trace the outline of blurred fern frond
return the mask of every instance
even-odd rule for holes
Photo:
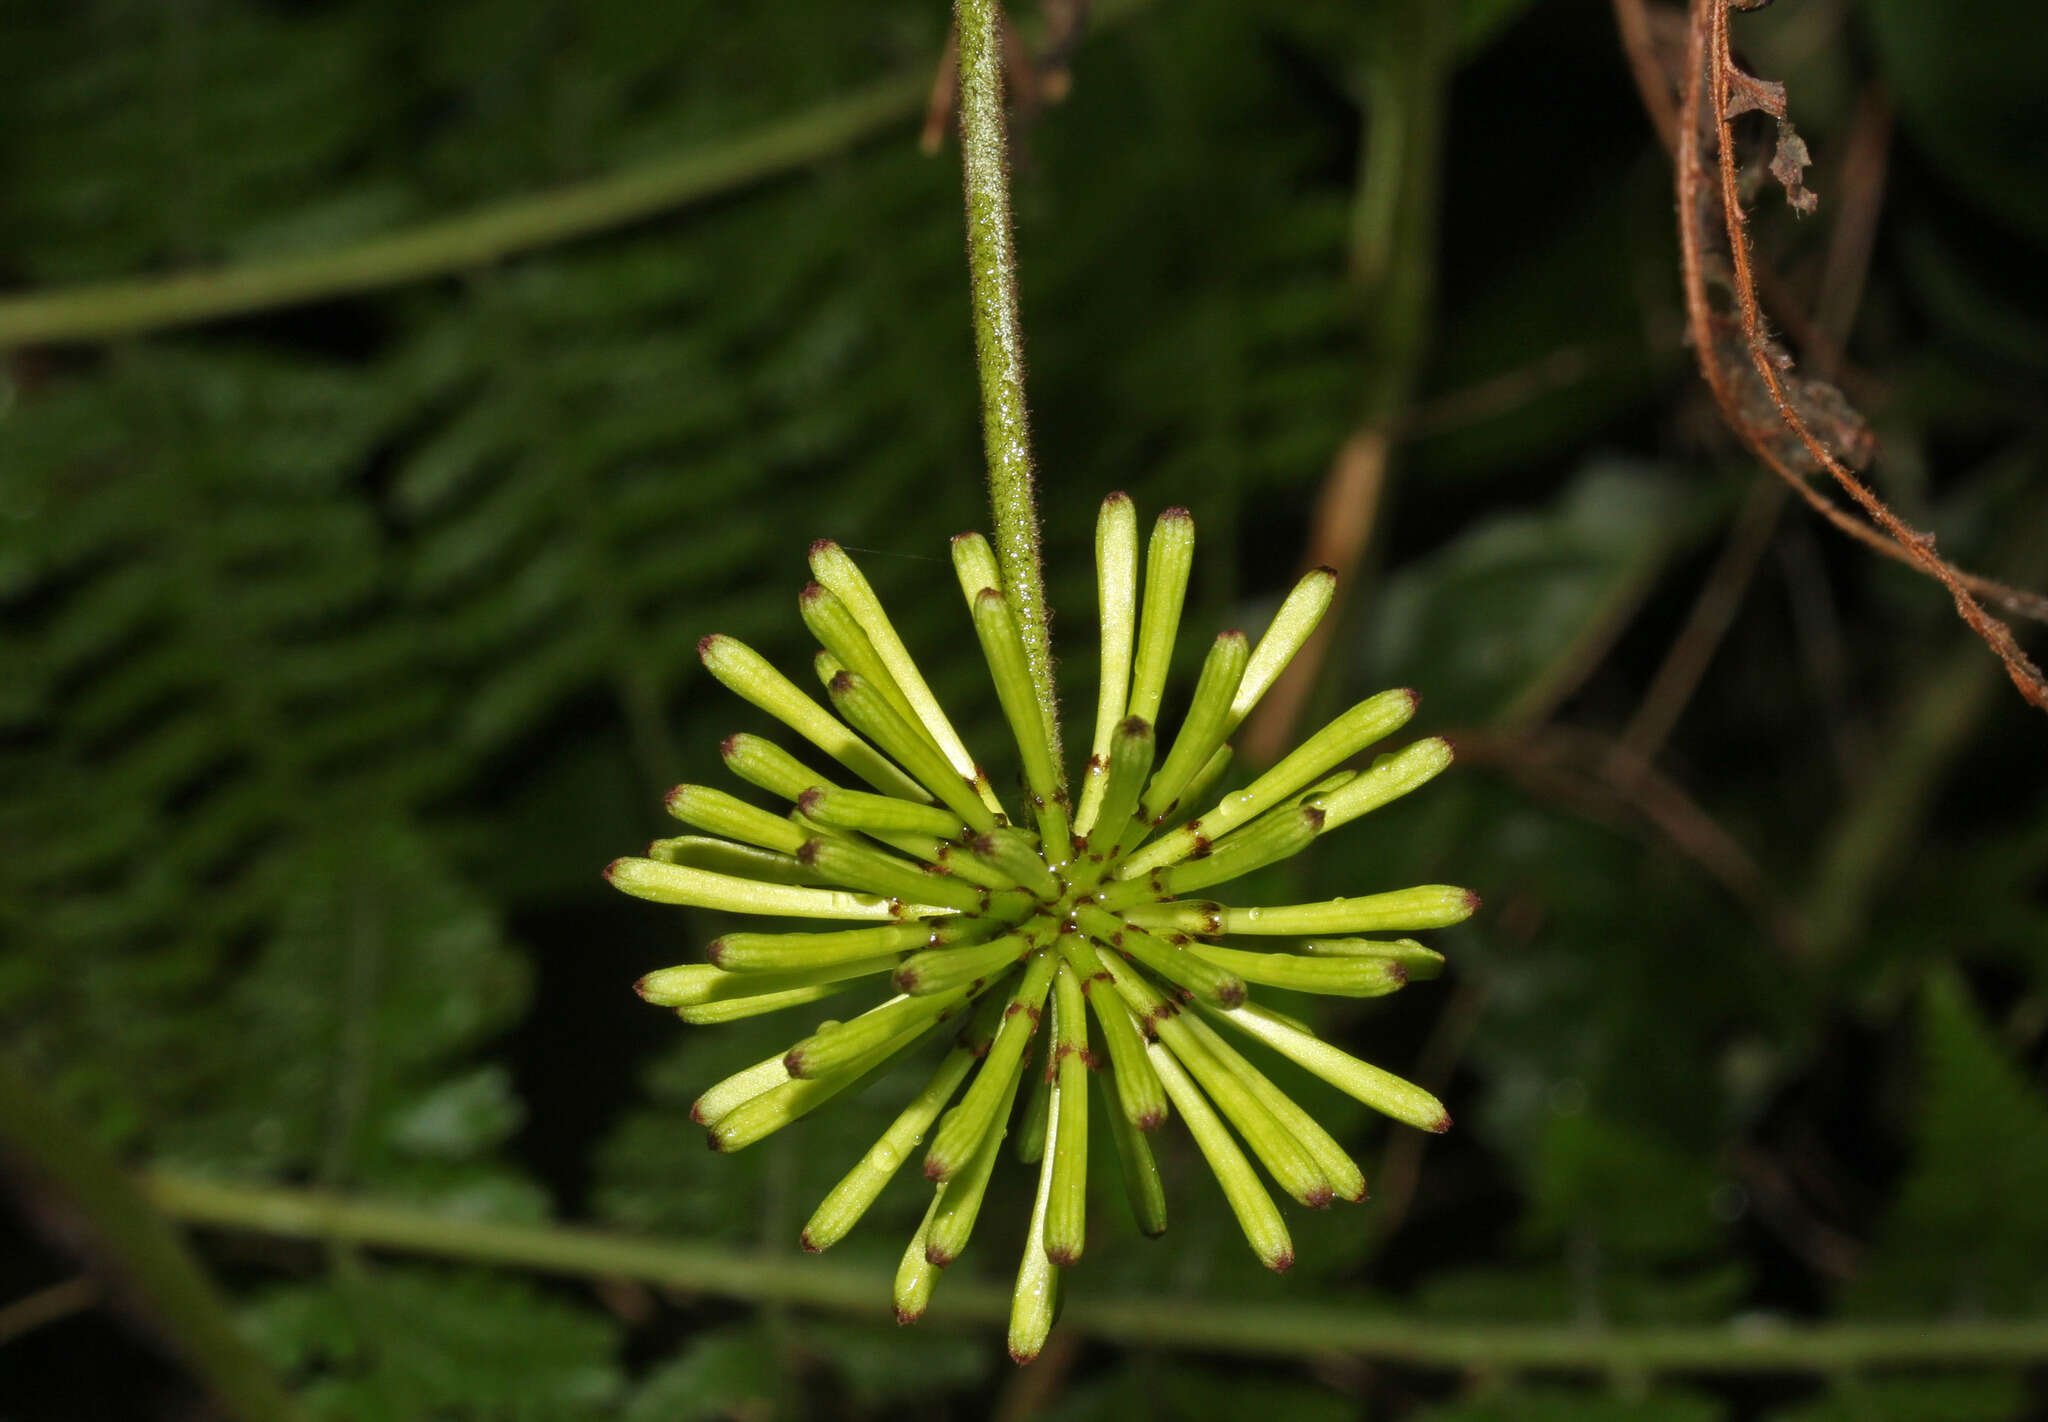
[[[525,794],[534,752],[591,720],[622,728],[640,787],[681,777],[682,752],[732,729],[695,712],[691,646],[714,622],[794,662],[785,605],[795,582],[760,574],[816,534],[908,553],[972,520],[976,441],[954,174],[898,141],[735,201],[433,286],[56,360],[19,358],[0,453],[0,777],[0,914],[16,952],[0,975],[0,1010],[67,1099],[129,1143],[243,1172],[376,1179],[406,1111],[440,1091],[490,1093],[476,1049],[525,1010],[518,951],[492,936],[508,905],[462,899],[466,872],[494,887],[500,852],[477,797]],[[528,189],[782,113],[937,51],[935,17],[910,3],[785,35],[772,15],[705,36],[626,4],[551,8],[507,29],[485,0],[449,8],[425,28],[377,4],[295,13],[241,0],[164,11],[111,0],[20,24],[0,108],[47,140],[8,149],[10,183],[31,197],[0,247],[0,269],[31,280],[84,279],[319,245],[496,191]],[[1087,181],[1028,200],[1045,231],[1032,299],[1097,305],[1094,326],[1036,351],[1050,458],[1090,465],[1048,485],[1196,488],[1226,517],[1244,490],[1311,479],[1350,380],[1339,262],[1345,178],[1310,144],[1285,166],[1225,165],[1262,189],[1228,247],[1201,259],[1236,278],[1178,302],[1175,274],[1134,272],[1104,304],[1089,250],[1200,220],[1179,177],[1136,150],[1092,166],[1061,152],[1068,129],[1036,130],[1047,163]],[[1149,87],[1164,119],[1198,116],[1249,152],[1275,124],[1259,78],[1181,37],[1148,33],[1102,53],[1098,94],[1127,81]],[[413,1018],[403,965],[435,906],[481,938],[439,1024]],[[944,603],[898,598],[913,646],[942,645]],[[583,880],[581,861],[561,855],[531,898]],[[1198,418],[1206,439],[1162,460],[1150,453]],[[201,1008],[226,1011],[238,1030],[193,1036]],[[389,1126],[343,1151],[330,1137],[375,1118]],[[423,1064],[399,1092],[390,1050]],[[675,63],[703,82],[656,82]]]
[[[0,1035],[31,1075],[128,1159],[246,1183],[400,1198],[426,1219],[585,1216],[742,1250],[794,1241],[793,1205],[841,1174],[879,1124],[857,1099],[793,1148],[714,1166],[679,1120],[704,1072],[692,1040],[640,1032],[631,978],[694,954],[724,926],[701,914],[676,939],[612,907],[596,871],[670,782],[709,778],[724,734],[769,728],[701,689],[693,643],[734,632],[802,681],[812,649],[791,614],[812,537],[852,546],[963,732],[996,707],[935,548],[984,516],[956,164],[920,156],[912,118],[713,196],[405,281],[178,328],[9,348],[0,364]],[[1473,881],[1493,907],[1452,939],[1444,1019],[1404,1023],[1350,1003],[1316,1025],[1437,1075],[1467,1131],[1418,1157],[1373,1158],[1386,1234],[1320,1212],[1293,1222],[1304,1265],[1284,1283],[1240,1258],[1219,1199],[1191,1189],[1169,1207],[1189,1227],[1172,1255],[1106,1230],[1103,1291],[1314,1306],[1318,1290],[1373,1290],[1428,1327],[1520,1318],[1646,1330],[1755,1311],[2003,1318],[2048,1306],[2017,1242],[2043,1247],[2041,759],[1989,694],[1939,696],[1946,613],[1788,527],[1766,549],[1656,767],[1788,902],[1836,834],[1868,847],[1845,895],[1868,931],[1820,973],[1794,960],[1615,785],[1480,766],[1395,833],[1370,827],[1289,898],[1355,893],[1360,878]],[[634,0],[0,0],[0,288],[19,295],[313,258],[695,154],[928,72],[944,44],[944,4],[653,6]],[[1667,169],[1621,65],[1606,6],[1463,0],[1445,124],[1435,272],[1439,316],[1358,581],[1362,613],[1332,639],[1329,694],[1409,681],[1436,723],[1508,740],[1524,714],[1596,744],[1630,722],[1754,473],[1714,452],[1684,403]],[[1317,490],[1382,357],[1347,267],[1363,152],[1390,114],[1365,81],[1395,6],[1188,0],[1128,18],[1106,0],[1072,61],[1072,94],[1017,126],[1014,184],[1054,632],[1074,687],[1093,678],[1091,512],[1106,490],[1194,507],[1209,536],[1190,621],[1257,628],[1305,547]],[[626,1285],[558,1285],[245,1239],[216,1254],[276,1366],[330,1415],[500,1418],[756,1414],[819,1395],[870,1414],[993,1399],[979,1342],[718,1315]],[[1864,85],[1905,95],[1853,358],[1896,396],[1881,413],[1898,491],[1970,563],[2006,535],[2039,548],[2041,340],[2023,300],[2032,253],[1915,194],[1970,175],[1912,167],[1949,97],[1941,56],[1995,25],[1943,28],[1899,3],[1849,8],[1877,44],[1817,44],[1834,11],[1789,4],[1744,21],[1802,101],[1821,184]],[[1140,1351],[1088,1358],[1049,1417],[1357,1414],[1898,1417],[2010,1415],[2021,1382],[1994,1370],[1752,1394],[1519,1386],[1454,1399],[1400,1369],[1211,1372]],[[1833,227],[1757,217],[1757,248],[1802,292]],[[1274,1076],[1360,1149],[1378,1150],[1362,1115],[1284,1066]],[[1953,958],[1910,1033],[1900,1019],[1935,958]],[[1973,196],[1987,213],[2018,201],[2004,178]],[[1570,147],[1531,161],[1538,127]]]

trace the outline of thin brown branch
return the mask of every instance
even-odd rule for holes
[[[1671,68],[1661,56],[1657,22],[1642,0],[1613,0],[1617,29],[1644,108],[1667,153],[1675,150],[1677,143],[1677,106]]]
[[[1778,522],[1786,494],[1781,484],[1758,482],[1752,487],[1715,563],[1692,606],[1685,625],[1668,650],[1638,708],[1620,736],[1619,744],[1641,764],[1653,761],[1689,703],[1734,618]]]
[[[1684,244],[1694,208],[1687,204],[1687,162],[1697,175],[1698,150],[1677,123],[1672,102],[1674,66],[1666,61],[1663,30],[1667,28],[1665,7],[1650,7],[1642,0],[1613,0],[1621,41],[1649,119],[1667,150],[1680,159],[1681,240]],[[1782,284],[1766,271],[1750,272],[1755,293],[1776,320],[1794,335],[1828,378],[1841,378],[1854,389],[1865,390],[1870,382],[1852,372],[1836,341],[1831,341],[1822,324],[1806,318]],[[1914,563],[1913,554],[1803,483],[1796,491],[1819,514],[1845,534],[1895,561]],[[2048,597],[1958,570],[1957,576],[1967,590],[2015,615],[2048,622]],[[1687,114],[1697,108],[1698,87],[1687,82],[1676,86],[1684,93]],[[1688,261],[1687,291],[1694,290],[1694,278]],[[1723,389],[1716,388],[1717,402],[1726,406]],[[1687,65],[1687,73],[1699,74],[1699,64]],[[1701,347],[1704,367],[1706,347]]]
[[[1480,979],[1461,982],[1440,1015],[1419,1057],[1413,1080],[1434,1095],[1444,1095],[1475,1034],[1491,990]],[[1390,1239],[1400,1229],[1413,1205],[1427,1146],[1439,1138],[1427,1132],[1403,1131],[1390,1135],[1374,1188],[1377,1207],[1373,1231],[1380,1240]]]
[[[1755,1211],[1778,1238],[1820,1276],[1839,1283],[1854,1277],[1864,1249],[1857,1240],[1820,1217],[1807,1205],[1789,1173],[1761,1148],[1749,1144],[1736,1147],[1733,1159]]]
[[[1638,612],[1677,542],[1672,537],[1643,540],[1628,562],[1600,593],[1597,601],[1563,647],[1492,717],[1492,724],[1503,731],[1531,727],[1547,722],[1597,672]]]
[[[1772,170],[1796,206],[1811,206],[1800,175],[1804,150],[1785,122],[1782,88],[1764,84],[1736,68],[1729,51],[1728,0],[1693,0],[1688,41],[1685,96],[1678,136],[1677,181],[1682,263],[1689,330],[1705,377],[1727,422],[1766,466],[1834,525],[1876,549],[1939,580],[1949,592],[1959,615],[2001,660],[2010,679],[2029,703],[2048,713],[2048,683],[2004,623],[1985,611],[1974,593],[1981,592],[2017,610],[2036,604],[2048,614],[2048,599],[1987,583],[1952,566],[1935,553],[1933,537],[1907,526],[1814,432],[1807,417],[1816,404],[1811,383],[1789,386],[1790,359],[1766,334],[1757,297],[1731,123],[1737,113],[1758,109],[1780,120],[1780,148]],[[1702,150],[1703,130],[1711,133],[1717,148],[1718,197],[1728,281],[1743,350],[1778,423],[1773,429],[1747,412],[1733,367],[1722,362],[1724,319],[1712,309],[1707,282],[1712,202]],[[1870,520],[1867,525],[1808,483],[1781,437],[1788,431],[1817,471],[1824,471]]]
[[[1398,434],[1404,441],[1461,429],[1511,413],[1533,400],[1579,383],[1604,366],[1620,364],[1618,353],[1584,345],[1561,346],[1528,363],[1434,397],[1418,405],[1399,422]]]
[[[941,149],[958,107],[959,87],[957,26],[950,26],[934,75],[919,142],[921,150],[928,155],[936,155]]]
[[[1038,57],[1041,97],[1046,104],[1062,103],[1071,89],[1071,60],[1087,29],[1092,7],[1089,0],[1045,0],[1041,6],[1045,27]]]
[[[1613,0],[1619,35],[1648,118],[1667,154],[1675,157],[1678,148],[1677,113],[1683,85],[1687,24],[1681,10],[1667,6],[1650,7],[1641,0]],[[1828,380],[1838,380],[1860,398],[1875,393],[1876,383],[1846,360],[1838,342],[1831,342],[1806,314],[1787,286],[1766,270],[1754,273],[1763,307],[1801,346]]]
[[[1786,494],[1782,483],[1755,484],[1688,616],[1686,624],[1669,649],[1639,707],[1621,736],[1621,743],[1644,761],[1654,760],[1698,686],[1740,606],[1779,520]],[[1859,102],[1845,148],[1839,185],[1845,195],[1836,208],[1812,326],[1820,345],[1815,364],[1823,378],[1834,378],[1866,281],[1887,174],[1891,120],[1890,105],[1874,90]]]
[[[1004,85],[1012,118],[1027,123],[1042,107],[1062,102],[1071,89],[1071,59],[1086,31],[1091,6],[1084,0],[1063,0],[1047,6],[1047,27],[1042,46],[1035,55],[1006,15],[1000,17]],[[958,29],[951,27],[932,82],[919,144],[927,155],[937,155],[959,109]]]
[[[1058,1400],[1080,1356],[1084,1335],[1071,1328],[1056,1328],[1031,1366],[1017,1369],[1002,1389],[991,1414],[992,1422],[1026,1422],[1041,1415]]]
[[[1554,724],[1519,732],[1463,731],[1451,733],[1460,761],[1494,766],[1522,784],[1529,792],[1590,819],[1625,829],[1643,829],[1698,867],[1740,905],[1788,958],[1799,958],[1807,951],[1805,926],[1783,905],[1771,880],[1743,846],[1677,783],[1605,734]]]
[[[1860,97],[1849,125],[1837,186],[1840,191],[1815,303],[1813,323],[1824,346],[1821,350],[1808,349],[1810,359],[1822,379],[1835,380],[1866,284],[1889,175],[1889,156],[1893,125],[1890,102],[1881,90],[1872,87]]]
[[[30,1294],[0,1308],[0,1348],[42,1327],[93,1307],[101,1301],[105,1293],[98,1279],[88,1274],[82,1274]]]
[[[1363,564],[1384,489],[1388,459],[1394,444],[1474,424],[1509,412],[1532,399],[1582,380],[1601,364],[1597,351],[1577,345],[1558,348],[1530,363],[1454,390],[1397,418],[1391,433],[1375,428],[1356,429],[1340,447],[1324,477],[1311,522],[1311,536],[1301,564],[1302,568],[1330,567],[1347,583]],[[1288,747],[1316,684],[1333,635],[1333,620],[1324,621],[1253,713],[1237,748],[1254,765],[1269,764]]]
[[[1325,477],[1311,520],[1311,538],[1303,563],[1304,568],[1329,567],[1337,573],[1340,587],[1347,585],[1361,566],[1384,488],[1390,444],[1386,431],[1375,428],[1355,431],[1340,448]],[[1316,688],[1337,618],[1326,617],[1256,708],[1237,739],[1238,751],[1249,765],[1270,765],[1292,742],[1296,726]]]
[[[1005,85],[1012,111],[1021,118],[1029,118],[1042,106],[1042,87],[1034,58],[1015,27],[1008,20],[1006,12],[999,12]]]

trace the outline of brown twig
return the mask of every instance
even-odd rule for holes
[[[1732,1160],[1748,1191],[1754,1211],[1788,1248],[1819,1275],[1840,1284],[1854,1276],[1863,1255],[1863,1247],[1856,1239],[1819,1216],[1805,1201],[1791,1174],[1760,1146],[1746,1144],[1736,1147]]]
[[[1090,0],[1044,0],[1041,6],[1045,21],[1045,29],[1037,60],[1040,79],[1040,92],[1044,102],[1054,104],[1063,102],[1071,87],[1071,63],[1073,55],[1087,29],[1091,8]]]
[[[1667,651],[1637,709],[1617,742],[1639,764],[1653,761],[1691,699],[1734,618],[1775,529],[1786,497],[1783,485],[1759,482],[1752,487],[1680,632]]]
[[[1002,16],[1001,27],[1005,88],[1011,109],[1018,116],[1027,117],[1035,113],[1042,104],[1043,91],[1035,60],[1014,25],[1009,22],[1006,13]]]
[[[1849,125],[1838,181],[1840,193],[1814,306],[1813,325],[1822,346],[1809,349],[1809,359],[1822,379],[1835,379],[1865,290],[1889,174],[1889,157],[1893,125],[1890,102],[1881,89],[1871,88],[1860,97]]]
[[[1357,429],[1339,449],[1325,477],[1311,520],[1311,536],[1303,567],[1327,566],[1336,572],[1340,587],[1348,584],[1361,566],[1384,488],[1390,442],[1383,428]],[[1326,617],[1261,701],[1238,737],[1237,749],[1249,765],[1270,765],[1293,742],[1294,730],[1316,688],[1337,619]]]
[[[936,155],[943,146],[946,134],[957,110],[959,90],[958,53],[958,32],[956,26],[949,26],[946,41],[935,71],[919,143],[921,149],[927,156]]]
[[[1534,399],[1577,384],[1603,367],[1621,364],[1618,353],[1577,344],[1559,347],[1527,363],[1437,396],[1418,405],[1400,420],[1397,432],[1402,439],[1417,439],[1470,426],[1511,413]]]
[[[1648,7],[1643,0],[1613,0],[1618,32],[1647,116],[1668,156],[1675,157],[1677,149],[1677,106],[1681,93],[1687,26],[1682,12],[1667,6]],[[1753,273],[1763,308],[1792,336],[1826,380],[1838,382],[1862,401],[1881,396],[1880,383],[1847,361],[1839,342],[1830,340],[1819,323],[1809,318],[1788,287],[1767,269]]]
[[[1623,745],[1646,762],[1654,759],[1696,690],[1740,606],[1778,522],[1787,493],[1783,483],[1755,484],[1687,618],[1620,739]],[[1839,183],[1843,196],[1829,240],[1813,322],[1815,365],[1823,379],[1834,379],[1868,273],[1887,174],[1891,121],[1890,107],[1881,94],[1871,91],[1859,102],[1845,148]]]
[[[1472,1040],[1490,994],[1489,986],[1479,979],[1461,982],[1440,1014],[1418,1058],[1413,1079],[1427,1091],[1442,1097]],[[1374,1188],[1377,1209],[1373,1232],[1384,1241],[1397,1233],[1411,1209],[1419,1183],[1424,1153],[1437,1136],[1421,1131],[1397,1131],[1390,1136]]]
[[[100,1281],[89,1274],[82,1274],[34,1292],[0,1308],[0,1346],[4,1346],[44,1326],[95,1306],[103,1299],[104,1291]]]
[[[990,1415],[993,1422],[1025,1422],[1040,1415],[1057,1400],[1079,1358],[1084,1335],[1071,1328],[1056,1328],[1031,1366],[1017,1369],[1003,1388]]]
[[[1683,787],[1608,736],[1579,728],[1552,724],[1517,733],[1480,730],[1451,732],[1461,762],[1496,766],[1541,797],[1566,805],[1574,812],[1603,823],[1644,828],[1701,869],[1743,907],[1788,958],[1798,959],[1808,951],[1805,926],[1783,905],[1772,882],[1741,844],[1694,800]]]
[[[1678,540],[1671,536],[1643,540],[1598,596],[1596,603],[1558,652],[1491,718],[1493,727],[1510,732],[1550,721],[1602,666],[1644,602]]]
[[[1683,71],[1667,58],[1668,34],[1691,27],[1671,23],[1676,16],[1661,6],[1652,8],[1640,0],[1613,0],[1618,31],[1648,117],[1667,151],[1679,158],[1686,147],[1676,116],[1674,94],[1684,95],[1688,114],[1696,111],[1697,88],[1687,82],[1673,83],[1676,72],[1699,73],[1699,65],[1691,64]],[[1852,389],[1866,393],[1873,382],[1851,368],[1823,322],[1808,319],[1783,285],[1769,271],[1753,270],[1748,275],[1762,307],[1801,343],[1825,378],[1840,379]],[[1911,552],[1802,484],[1795,486],[1810,506],[1847,535],[1895,561],[1915,563]],[[1957,575],[1967,590],[2019,616],[2048,622],[2048,597],[1958,570]],[[1692,216],[1683,201],[1685,173],[1680,174],[1682,243]],[[1695,144],[1690,161],[1699,163]]]
[[[1781,139],[1773,171],[1796,206],[1811,206],[1800,175],[1805,153],[1785,121],[1783,88],[1762,83],[1736,68],[1729,53],[1728,0],[1692,0],[1682,120],[1678,128],[1677,173],[1680,244],[1689,330],[1704,376],[1727,422],[1757,457],[1824,518],[1860,541],[1939,580],[1950,593],[1959,615],[1999,658],[2026,701],[2048,713],[2048,683],[2003,622],[1986,612],[1973,594],[1980,593],[2027,615],[2048,616],[2048,599],[1962,573],[1935,553],[1933,537],[1908,526],[1816,436],[1798,404],[1814,405],[1815,389],[1805,384],[1788,389],[1790,359],[1766,334],[1756,292],[1734,148],[1732,117],[1755,108],[1779,120]],[[1713,311],[1707,284],[1712,205],[1702,150],[1702,130],[1711,132],[1717,148],[1718,196],[1730,287],[1743,350],[1779,427],[1771,428],[1745,410],[1734,367],[1722,363],[1724,319]],[[1858,505],[1870,521],[1867,525],[1808,483],[1781,439],[1783,432]]]
[[[1675,157],[1678,148],[1677,107],[1681,95],[1687,24],[1680,11],[1666,6],[1650,8],[1641,0],[1613,0],[1618,32],[1648,118],[1667,154]],[[1830,342],[1785,285],[1767,270],[1754,273],[1763,308],[1793,336],[1827,380],[1838,380],[1861,398],[1876,393],[1876,383],[1865,373],[1849,366],[1838,342]]]
[[[1086,30],[1091,6],[1085,0],[1057,0],[1044,6],[1047,26],[1041,47],[1035,55],[1005,15],[1002,20],[1002,46],[1005,87],[1011,112],[1019,120],[1028,121],[1041,107],[1062,102],[1071,90],[1071,59]],[[959,99],[957,27],[950,29],[934,76],[919,142],[923,153],[938,154],[956,115]]]
[[[1311,522],[1311,536],[1301,564],[1302,568],[1330,567],[1347,583],[1363,564],[1384,489],[1388,458],[1394,444],[1457,429],[1508,413],[1530,400],[1584,379],[1602,364],[1598,351],[1577,345],[1558,348],[1532,362],[1454,390],[1396,417],[1390,432],[1371,427],[1356,429],[1340,447],[1325,474]],[[1269,764],[1289,746],[1317,682],[1333,633],[1333,620],[1324,621],[1253,713],[1237,745],[1249,765]]]
[[[1671,79],[1672,69],[1661,53],[1655,19],[1642,0],[1613,0],[1617,29],[1646,113],[1667,152],[1675,151],[1677,143],[1677,98]],[[1660,8],[1658,18],[1666,13]]]

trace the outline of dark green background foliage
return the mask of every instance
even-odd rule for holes
[[[1367,1162],[1376,1202],[1295,1220],[1301,1264],[1286,1280],[1259,1271],[1185,1138],[1163,1142],[1174,1228],[1143,1242],[1106,1177],[1077,1294],[1296,1305],[1340,1296],[1421,1320],[1619,1328],[1732,1320],[2037,1318],[2048,1311],[2048,778],[2042,731],[1934,587],[1787,510],[1648,783],[1607,759],[1763,475],[1721,432],[1682,346],[1668,167],[1640,110],[1604,3],[1466,0],[1448,69],[1437,189],[1389,272],[1353,279],[1362,147],[1427,113],[1397,5],[1188,2],[1114,11],[1077,51],[1072,96],[1019,130],[1016,197],[1046,534],[1070,710],[1089,710],[1092,510],[1108,489],[1192,507],[1203,535],[1186,643],[1265,617],[1303,555],[1323,474],[1362,409],[1393,410],[1400,432],[1376,530],[1318,694],[1329,707],[1391,683],[1426,693],[1418,729],[1462,738],[1458,768],[1263,886],[1279,901],[1438,880],[1479,888],[1487,911],[1441,938],[1452,971],[1384,1003],[1322,1006],[1319,1025],[1373,1060],[1433,1078],[1460,1126],[1425,1150],[1314,1083],[1286,1077]],[[724,630],[799,668],[804,545],[824,535],[855,548],[971,742],[999,744],[943,540],[985,522],[955,159],[920,156],[904,118],[799,170],[481,267],[177,329],[22,345],[0,367],[0,1011],[15,1064],[127,1162],[235,1182],[338,1190],[475,1220],[588,1222],[790,1259],[800,1220],[885,1123],[899,1075],[733,1159],[710,1155],[683,1113],[703,1085],[800,1035],[803,1015],[689,1030],[632,998],[635,976],[691,955],[725,923],[620,900],[596,873],[661,829],[669,784],[723,778],[716,741],[760,723],[698,670],[692,644]],[[18,290],[334,251],[414,222],[719,145],[885,77],[920,83],[944,39],[943,4],[651,5],[638,0],[7,0],[0,4],[0,283]],[[250,1337],[323,1418],[447,1419],[1025,1415],[1082,1418],[1999,1419],[2042,1407],[2019,1372],[1601,1382],[1189,1356],[1079,1339],[1015,1381],[995,1335],[946,1328],[946,1287],[920,1330],[228,1232],[201,1237]],[[1804,224],[1762,195],[1758,251],[1802,311],[1842,282],[1843,157],[1860,106],[1887,93],[1897,115],[1847,382],[1884,443],[1878,485],[1955,560],[2039,587],[2047,578],[2048,301],[2038,7],[1791,0],[1736,29],[1758,71],[1789,80],[1824,208]],[[0,1350],[0,1414],[12,1420],[184,1416],[194,1394],[138,1308],[58,1321]],[[66,1278],[80,1262],[31,1187],[0,1259],[8,1299]],[[833,1257],[890,1267],[922,1201],[901,1181]],[[1029,1181],[1010,1169],[963,1273],[1007,1278]],[[1409,341],[1385,313],[1433,300]]]

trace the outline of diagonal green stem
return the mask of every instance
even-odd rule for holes
[[[1128,1295],[1073,1299],[1062,1315],[1062,1325],[1083,1334],[1130,1345],[1253,1356],[1308,1358],[1345,1354],[1431,1368],[1606,1373],[1627,1379],[1660,1372],[1806,1374],[1980,1364],[2028,1365],[2048,1360],[2048,1318],[1911,1320],[1890,1323],[1747,1326],[1714,1324],[1613,1329],[1574,1325],[1458,1323],[1417,1319],[1353,1299],[1308,1299],[1286,1304],[1250,1304]],[[884,1317],[890,1286],[873,1268],[826,1259],[799,1259],[573,1227],[498,1223],[302,1191],[247,1188],[156,1173],[145,1184],[158,1208],[190,1223],[290,1237],[352,1241],[363,1246],[554,1273],[632,1279],[713,1295],[788,1303],[850,1316]],[[947,1282],[945,1307],[932,1320],[964,1326],[1000,1326],[1010,1315],[1010,1291],[965,1278]]]
[[[0,298],[0,347],[93,341],[349,295],[474,268],[520,253],[599,233],[797,169],[855,145],[918,110],[930,87],[924,75],[906,74],[733,137],[707,142],[623,171],[529,196],[511,198],[334,249],[170,275],[111,279]],[[1154,0],[1098,0],[1093,21],[1098,30],[1125,19]]]
[[[1062,763],[1049,631],[1024,384],[1023,340],[1016,295],[1017,273],[1010,206],[1002,74],[1002,24],[1000,0],[956,0],[961,89],[961,132],[971,295],[991,504],[996,528],[995,547],[1024,642],[1033,688],[1051,734],[1054,763]]]
[[[187,1368],[210,1391],[225,1415],[251,1422],[303,1422],[305,1414],[237,1330],[225,1301],[179,1234],[95,1141],[50,1104],[45,1093],[0,1059],[0,1165],[26,1187],[79,1213],[89,1228],[95,1260],[103,1263],[132,1299],[139,1299]]]
[[[342,296],[481,266],[508,256],[603,231],[796,169],[847,148],[916,110],[926,85],[908,74],[744,134],[692,148],[649,164],[533,196],[514,198],[330,251],[163,277],[113,280],[0,300],[0,349],[28,344],[93,340]]]
[[[1351,271],[1361,297],[1368,368],[1360,417],[1366,425],[1389,425],[1407,405],[1420,372],[1435,300],[1437,234],[1447,89],[1455,61],[1456,12],[1435,0],[1406,0],[1378,9],[1379,42],[1362,75],[1368,102],[1350,239]]]

